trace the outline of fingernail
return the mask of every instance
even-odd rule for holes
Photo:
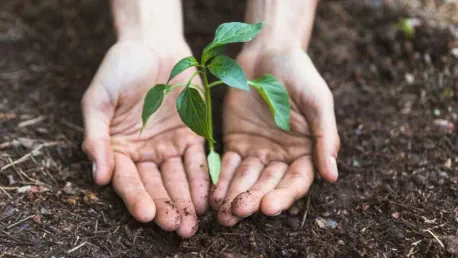
[[[280,215],[282,212],[283,211],[279,211],[278,213],[271,215],[272,217]]]
[[[329,163],[330,173],[332,178],[337,178],[338,172],[336,159],[335,158],[331,156],[329,159]]]
[[[96,164],[97,163],[93,162],[92,167],[92,173],[94,181],[96,178],[96,167],[97,169]]]

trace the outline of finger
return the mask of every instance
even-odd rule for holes
[[[114,158],[110,140],[109,128],[112,116],[113,116],[114,108],[109,98],[108,94],[100,84],[95,80],[85,93],[81,103],[84,126],[84,135],[83,150],[89,157],[93,163],[93,176],[96,183],[100,185],[104,185],[110,182],[112,176],[114,165]]]
[[[194,235],[198,229],[197,222],[197,217],[195,209],[191,199],[190,191],[183,164],[181,158],[176,157],[166,160],[161,166],[162,177],[166,189],[173,202],[177,207],[181,217],[181,223],[177,231],[178,235],[184,238],[188,238]]]
[[[309,58],[305,54],[303,62],[307,68],[307,73],[302,73],[297,76],[297,83],[301,85],[308,85],[311,77],[314,83],[311,87],[303,88],[302,94],[297,94],[301,96],[300,105],[302,112],[306,117],[311,126],[314,141],[314,161],[321,175],[326,181],[333,182],[337,180],[338,174],[337,164],[336,160],[340,145],[334,110],[334,103],[333,96],[327,84],[321,76]]]
[[[193,202],[198,214],[204,214],[208,208],[209,180],[208,167],[203,145],[194,145],[187,150],[184,156],[186,172],[189,183],[191,190],[191,195]]]
[[[249,216],[253,214],[259,210],[263,197],[277,186],[283,177],[288,167],[286,163],[275,162],[263,170],[256,184],[252,186],[250,190],[245,192],[240,193],[232,202],[232,211],[235,216],[244,218]]]
[[[254,185],[258,179],[264,166],[258,158],[248,157],[242,161],[240,165],[237,169],[233,178],[230,184],[229,189],[225,198],[218,213],[218,219],[221,224],[227,226],[232,226],[236,224],[240,219],[232,214],[232,202],[235,197],[241,193],[246,191]]]
[[[115,170],[113,178],[113,185],[114,189],[124,202],[132,216],[139,221],[144,223],[149,222],[154,219],[156,211],[155,205],[152,199],[146,191],[141,180],[136,167],[132,160],[128,157],[122,154],[115,154]]]
[[[213,187],[210,200],[211,207],[215,210],[219,210],[220,207],[226,195],[235,172],[241,161],[241,157],[237,153],[229,151],[224,154],[222,160],[221,170],[219,178],[218,183]]]
[[[340,140],[338,135],[332,97],[331,93],[329,93],[328,97],[322,97],[328,99],[321,102],[322,103],[327,103],[327,105],[316,106],[308,109],[308,117],[311,124],[312,133],[315,141],[314,146],[315,151],[314,156],[315,163],[321,175],[326,181],[333,182],[337,180],[338,175],[338,171],[336,159],[340,145]]]
[[[274,216],[287,209],[297,200],[305,195],[313,181],[314,176],[313,169],[313,163],[311,157],[303,156],[298,159],[291,164],[283,178],[276,188],[268,193],[263,199],[261,203],[261,209],[264,214],[270,216]]]
[[[153,200],[156,207],[156,215],[154,219],[155,223],[165,231],[173,231],[177,230],[181,223],[181,217],[176,206],[172,202],[166,190],[162,181],[161,175],[158,168],[155,163],[149,162],[142,162],[137,165],[138,170],[145,189],[150,196]]]

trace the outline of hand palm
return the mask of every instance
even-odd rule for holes
[[[219,211],[218,218],[221,223],[229,226],[235,224],[240,219],[260,210],[267,215],[274,215],[291,206],[293,202],[304,195],[314,178],[313,156],[318,152],[315,144],[322,136],[317,128],[316,110],[320,109],[317,105],[317,101],[324,100],[320,95],[328,97],[329,90],[320,77],[303,51],[284,54],[275,54],[262,56],[258,59],[249,54],[243,54],[237,59],[249,79],[253,79],[271,73],[284,83],[290,97],[291,111],[290,131],[286,132],[276,126],[269,109],[259,94],[253,88],[250,93],[230,88],[226,97],[224,108],[224,135],[225,153],[223,157],[223,168],[220,180],[214,191],[212,199],[212,206]],[[332,102],[325,100],[326,104],[332,106]],[[320,90],[315,90],[316,86],[321,86]],[[333,134],[330,138],[338,136]],[[325,111],[329,112],[328,106]]]
[[[141,221],[148,222],[154,218],[155,222],[165,230],[177,230],[178,234],[185,237],[193,235],[197,229],[196,208],[199,213],[203,213],[207,206],[206,198],[208,187],[208,178],[202,138],[198,136],[183,124],[176,110],[175,102],[179,92],[179,88],[169,93],[158,111],[149,120],[141,135],[140,131],[142,126],[141,115],[144,97],[149,89],[156,84],[166,82],[173,65],[181,58],[192,53],[185,48],[182,53],[171,56],[161,57],[144,44],[115,45],[108,53],[83,101],[83,107],[88,128],[85,141],[85,151],[97,161],[97,170],[96,181],[103,184],[112,179],[113,187],[123,200],[132,215]],[[110,146],[102,151],[96,151],[104,145],[97,141],[97,135],[103,134],[104,125],[107,131],[102,137],[109,141]],[[185,80],[190,76],[190,70],[175,80]],[[96,119],[103,123],[97,128],[89,122]],[[102,101],[94,106],[91,99]],[[97,158],[101,152],[106,152],[106,156]],[[93,117],[97,112],[101,117]],[[97,132],[90,132],[93,127]]]
[[[258,157],[264,165],[274,161],[288,164],[302,156],[311,155],[312,149],[310,133],[308,123],[299,110],[294,100],[290,100],[291,110],[290,114],[291,118],[290,131],[288,132],[278,128],[267,105],[261,96],[252,88],[249,93],[229,88],[226,98],[224,109],[225,126],[224,133],[225,137],[224,140],[226,150],[235,152],[247,157],[250,156]],[[254,72],[249,69],[245,69],[248,78],[257,78],[276,70],[275,67],[270,67],[267,65],[259,67]],[[240,62],[241,67],[247,67],[246,63]],[[248,145],[241,143],[250,143]]]

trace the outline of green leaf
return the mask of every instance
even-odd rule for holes
[[[209,170],[209,173],[213,184],[216,185],[219,179],[220,172],[221,168],[221,160],[220,155],[212,150],[211,150],[207,158]]]
[[[147,122],[147,121],[152,114],[155,113],[162,103],[165,95],[169,92],[172,86],[165,84],[158,84],[149,90],[145,97],[142,114],[142,123],[143,121],[142,129],[144,128]]]
[[[455,94],[454,90],[451,88],[446,88],[441,92],[440,96],[442,97],[449,98],[453,98]]]
[[[202,57],[202,64],[206,64],[210,59],[216,56],[221,55],[223,54],[224,46],[214,47],[213,47],[210,45],[209,45],[204,49]]]
[[[262,28],[264,23],[260,22],[255,24],[250,24],[238,22],[232,22],[228,23],[224,23],[219,26],[216,31],[214,40],[205,48],[203,53],[202,60],[203,65],[211,58],[217,55],[217,53],[215,53],[215,49],[227,44],[234,43],[246,42],[252,40],[260,32]]]
[[[211,62],[208,67],[209,71],[215,76],[229,86],[240,89],[244,90],[249,91],[248,83],[244,72],[234,59],[226,56],[216,56]]]
[[[413,37],[414,37],[415,31],[415,29],[410,20],[411,19],[405,18],[399,21],[397,25],[399,30],[404,33],[405,36],[410,39]]]
[[[209,132],[209,124],[207,119],[207,115],[206,104],[198,90],[189,86],[189,83],[178,97],[176,104],[179,115],[182,121],[193,131],[197,134],[204,137],[208,140],[214,142],[212,135]]]
[[[168,81],[169,82],[176,76],[185,70],[193,66],[195,66],[199,65],[197,61],[194,56],[190,56],[182,59],[177,63],[175,65],[172,70],[169,78]]]
[[[284,130],[289,131],[290,127],[290,108],[289,97],[286,89],[283,84],[276,79],[273,75],[269,74],[252,81],[249,81],[249,84],[254,87],[257,91],[267,103],[272,114],[275,122],[278,127]]]
[[[252,40],[261,30],[263,26],[263,22],[258,23],[254,24],[250,24],[238,22],[232,22],[228,23],[224,23],[219,26],[216,31],[214,39],[212,43],[213,46],[219,46],[231,43],[246,42]]]

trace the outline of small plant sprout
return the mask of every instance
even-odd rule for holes
[[[398,30],[402,32],[404,36],[405,36],[409,39],[412,39],[415,35],[415,28],[420,25],[420,21],[418,19],[410,18],[403,18],[401,19],[400,19],[397,25]]]
[[[176,101],[176,107],[181,120],[195,133],[205,138],[209,146],[209,154],[207,158],[210,176],[214,185],[218,182],[221,166],[221,157],[214,149],[215,142],[213,134],[211,95],[211,88],[222,84],[241,90],[250,91],[250,86],[254,88],[265,101],[272,115],[276,125],[283,130],[289,131],[290,123],[290,110],[289,97],[284,85],[272,75],[268,74],[253,80],[247,80],[245,73],[235,60],[222,54],[225,44],[245,42],[252,40],[262,29],[264,23],[248,24],[239,22],[223,23],[217,29],[213,41],[205,47],[200,63],[192,56],[186,57],[176,63],[171,72],[167,84],[158,84],[151,88],[145,97],[142,114],[143,130],[150,116],[159,109],[165,96],[175,87],[184,87]],[[197,71],[193,74],[186,83],[173,85],[168,84],[174,77],[191,67],[196,67]],[[203,88],[192,83],[193,79],[198,75],[202,76]],[[209,73],[221,80],[210,83],[208,79]]]

